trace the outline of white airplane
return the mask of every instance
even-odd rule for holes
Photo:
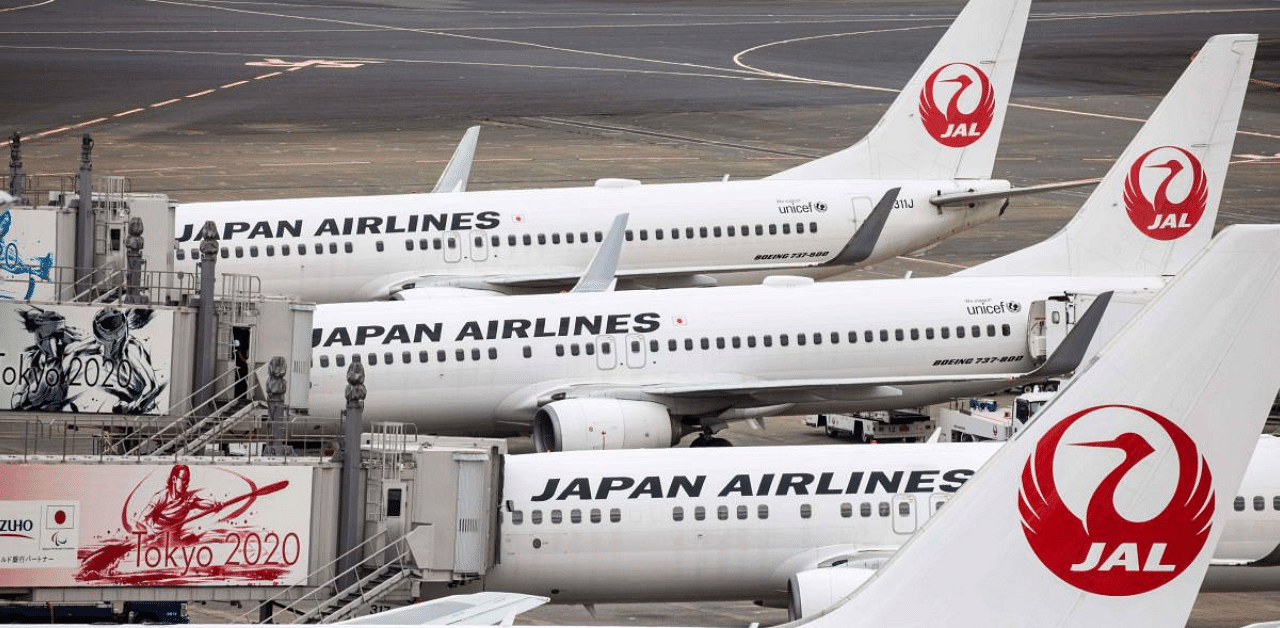
[[[289,294],[318,303],[446,296],[486,296],[515,292],[552,292],[574,286],[617,214],[630,213],[631,222],[617,275],[621,287],[688,287],[714,284],[711,274],[784,269],[827,275],[913,251],[998,216],[1007,204],[1011,184],[991,176],[1031,0],[971,0],[868,136],[849,148],[761,180],[648,185],[617,179],[599,180],[594,187],[179,204],[176,211],[176,267],[182,271],[196,268],[201,227],[212,220],[221,239],[219,272],[257,275],[263,292]],[[463,174],[437,185],[437,190],[455,190]],[[1021,189],[1029,192],[1053,189],[1054,185]]]
[[[503,470],[503,510],[498,527],[500,555],[481,583],[483,589],[548,596],[552,603],[585,604],[743,600],[789,609],[794,619],[826,607],[849,594],[909,538],[999,449],[1001,443],[943,443],[872,446],[843,445],[731,448],[703,451],[680,449],[507,455]],[[1267,435],[1258,441],[1236,498],[1221,498],[1227,519],[1203,591],[1280,590],[1280,438]],[[627,565],[626,577],[616,577],[619,564]]]
[[[816,628],[924,625],[1086,627],[1104,626],[1183,626],[1226,525],[1226,518],[1280,380],[1280,325],[1280,227],[1237,226],[1226,229],[1212,248],[1122,331],[1016,438],[1000,449],[889,561],[840,602],[786,626]],[[572,526],[614,525],[604,522],[560,523],[546,531],[549,552],[565,551],[556,545],[576,533]],[[597,576],[626,580],[633,567],[625,560],[595,566]],[[656,536],[651,547],[694,546],[700,542],[692,531],[684,540]],[[744,536],[759,525],[759,509],[748,506],[749,521],[738,522]],[[801,510],[789,509],[775,517],[794,521],[793,530],[806,529]],[[401,620],[408,621],[423,604],[396,611]],[[727,497],[720,503],[733,504],[736,519],[738,497]],[[397,625],[370,621],[364,626]]]
[[[1207,243],[1213,228],[1257,36],[1233,35],[1211,38],[1077,215],[1056,237],[1012,255],[972,268],[957,277],[808,284],[782,280],[761,286],[423,301],[320,305],[313,319],[312,415],[338,416],[348,362],[359,361],[368,369],[365,420],[413,421],[421,433],[461,433],[476,436],[531,431],[539,451],[670,446],[687,432],[702,430],[698,444],[728,444],[711,436],[729,421],[783,414],[813,414],[914,406],[1006,388],[1011,381],[1072,371],[1101,315],[1094,306],[1049,360],[1045,358],[1068,319],[1050,311],[1064,294],[1096,295],[1108,291],[1155,291]]]

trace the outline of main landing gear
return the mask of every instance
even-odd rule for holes
[[[731,442],[724,438],[718,437],[705,433],[700,435],[691,442],[689,446],[692,448],[703,447],[729,447],[733,446]]]

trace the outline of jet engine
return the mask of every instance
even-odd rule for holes
[[[814,615],[838,602],[851,593],[875,573],[874,569],[858,567],[838,566],[811,569],[797,573],[788,580],[788,614],[791,620]]]
[[[533,441],[538,452],[617,449],[660,448],[673,446],[682,435],[679,425],[671,418],[665,406],[654,402],[593,398],[577,398],[556,401],[543,406],[536,415],[533,426]]]

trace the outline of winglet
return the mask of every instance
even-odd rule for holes
[[[835,257],[827,262],[826,265],[850,265],[857,264],[869,258],[872,254],[888,219],[901,188],[897,187],[889,190],[876,205],[841,252]]]
[[[464,192],[468,181],[478,140],[479,126],[472,126],[465,132],[454,153],[431,192],[436,193],[443,193]]]
[[[1078,373],[1017,437],[1004,446],[876,575],[838,605],[807,623],[808,628],[951,625],[965,627],[1014,626],[1088,627],[1102,625],[1184,626],[1280,381],[1280,264],[1280,226],[1230,226]]]
[[[621,249],[623,242],[629,214],[624,213],[618,215],[579,281],[570,292],[603,292],[612,290],[616,282],[616,272],[620,261]]]

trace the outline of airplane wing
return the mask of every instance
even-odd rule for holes
[[[431,193],[443,193],[464,192],[467,184],[478,140],[479,126],[473,126],[467,130],[441,175]]]
[[[1088,186],[1098,184],[1102,179],[1100,178],[1077,180],[993,191],[977,192],[959,192],[936,195],[928,201],[932,204],[941,208],[968,204],[987,200],[1042,193]]]
[[[515,593],[483,592],[474,594],[451,596],[414,604],[335,623],[339,625],[497,625],[510,626],[518,614],[545,605],[550,598]]]

